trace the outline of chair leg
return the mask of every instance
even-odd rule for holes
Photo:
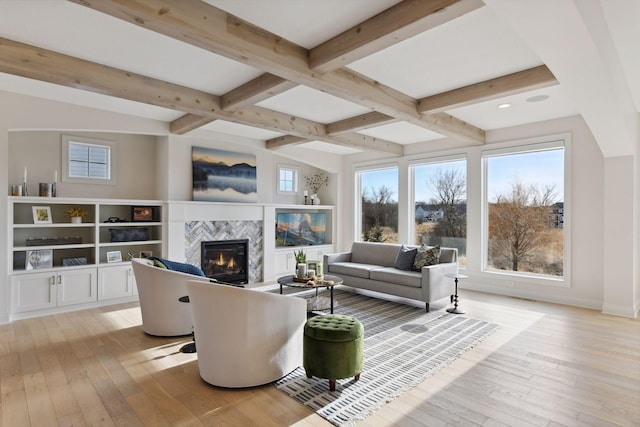
[[[329,382],[330,387],[330,391],[335,391],[336,385],[336,380],[334,379],[330,379]]]
[[[312,378],[312,374],[308,371],[305,369],[306,377],[308,378]]]
[[[428,302],[424,304],[426,304],[426,312],[429,312],[429,303]]]
[[[360,373],[356,374],[354,378],[356,382],[360,379]]]

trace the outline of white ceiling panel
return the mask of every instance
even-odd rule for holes
[[[438,139],[443,138],[443,135],[425,129],[407,122],[395,122],[359,131],[358,133],[402,144],[408,144]]]
[[[303,47],[310,49],[400,2],[399,0],[254,0],[204,0],[205,2],[254,24],[297,44]]]
[[[0,90],[78,105],[124,114],[168,122],[172,121],[185,114],[174,110],[105,95],[29,79],[7,74],[0,73]]]
[[[284,134],[251,126],[231,122],[223,120],[216,120],[204,126],[200,129],[210,130],[228,134],[261,140],[266,140],[278,137],[284,135]]]
[[[3,0],[1,4],[0,23],[0,36],[72,56],[219,95],[223,94],[262,73],[261,71],[185,43],[67,1],[51,0]]]
[[[471,124],[486,130],[490,130],[547,120],[555,118],[572,116],[580,113],[575,105],[564,93],[559,85],[525,93],[502,98],[498,100],[489,101],[448,111],[452,115]],[[543,96],[548,96],[548,99],[537,102],[529,102],[527,99]],[[510,108],[497,108],[502,104],[509,104]]]
[[[317,90],[302,86],[298,86],[283,93],[270,98],[257,104],[259,106],[292,115],[322,123],[329,123],[369,112],[371,111],[369,108],[344,100]]]
[[[489,8],[483,7],[456,19],[348,65],[354,70],[384,84],[415,98],[419,98],[461,87],[543,64],[539,58],[523,45],[510,29],[494,16]]]
[[[322,152],[344,155],[357,153],[363,151],[350,147],[342,146],[334,144],[324,142],[320,141],[310,141],[302,144],[296,145],[296,147],[302,147]]]

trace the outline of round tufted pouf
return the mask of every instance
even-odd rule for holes
[[[334,392],[336,380],[353,376],[358,381],[363,365],[364,329],[360,321],[350,316],[333,314],[329,314],[313,317],[307,321],[304,327],[303,350],[303,364],[308,378],[315,377],[329,379],[330,390]]]

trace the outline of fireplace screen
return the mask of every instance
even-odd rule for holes
[[[201,243],[201,266],[203,271],[207,277],[223,282],[238,284],[248,284],[248,240],[224,240],[222,241],[209,241]]]

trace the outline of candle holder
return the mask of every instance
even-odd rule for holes
[[[308,197],[306,194],[304,197],[304,205],[307,205],[308,203]]]
[[[24,196],[28,196],[27,183],[25,180],[23,183],[23,194]]]

